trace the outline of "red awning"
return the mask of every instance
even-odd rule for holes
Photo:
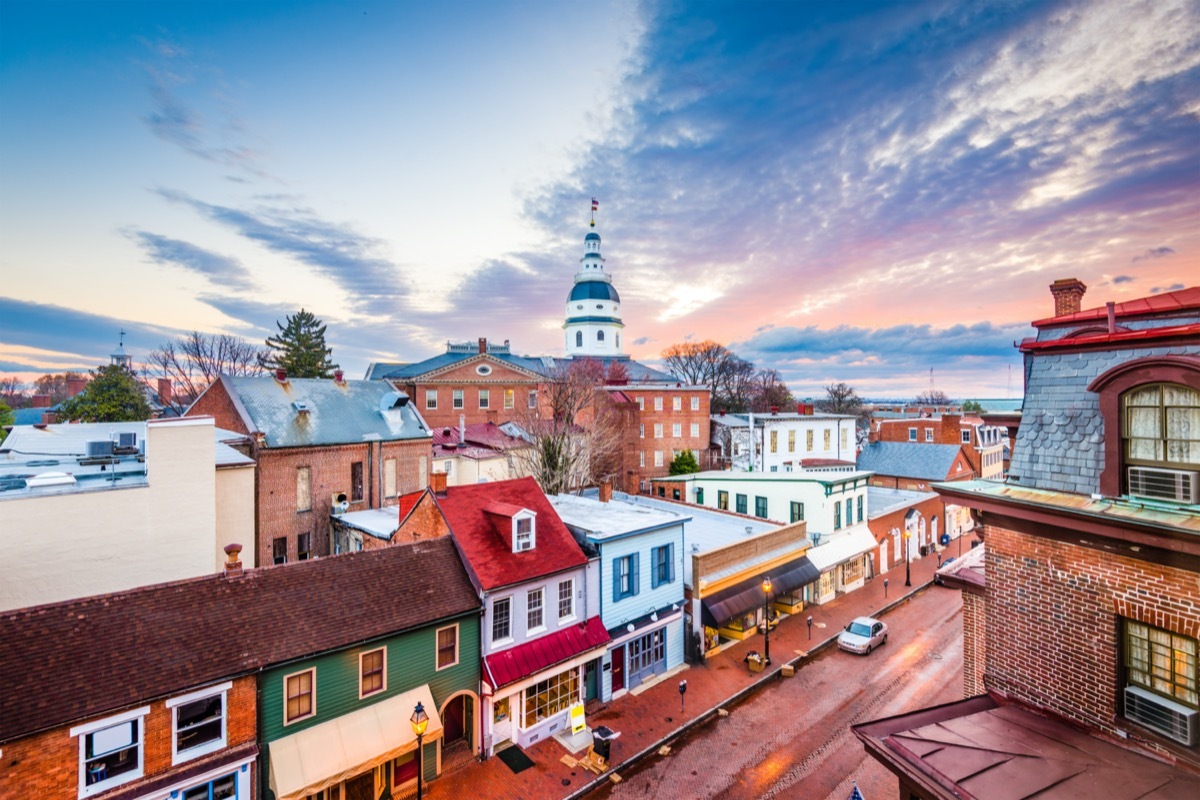
[[[608,643],[611,638],[597,615],[581,623],[484,658],[485,672],[494,689],[499,688],[531,676]]]

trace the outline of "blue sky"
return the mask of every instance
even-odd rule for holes
[[[509,339],[522,354],[559,354],[565,298],[580,255],[592,195],[608,267],[622,295],[627,351],[650,362],[675,341],[712,338],[781,373],[802,396],[843,379],[867,394],[902,396],[935,385],[957,397],[1020,393],[1017,341],[1051,310],[1048,283],[1077,276],[1089,286],[1085,307],[1195,285],[1200,266],[1200,6],[1194,2],[1105,0],[1087,2],[725,3],[495,3],[5,2],[0,19],[0,377],[104,363],[122,327],[134,357],[191,328],[262,340],[286,314],[304,307],[326,320],[335,359],[356,376],[373,360],[416,360],[437,354],[448,340]]]

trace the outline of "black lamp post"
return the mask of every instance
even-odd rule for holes
[[[906,567],[906,576],[905,587],[911,587],[910,551],[909,544],[910,537],[911,535],[909,531],[905,531],[904,536]]]
[[[418,780],[417,789],[417,799],[421,800],[422,796],[422,742],[428,723],[428,716],[423,707],[422,703],[418,702],[410,719],[413,731],[417,739],[417,776]]]
[[[810,614],[807,618],[808,640],[811,641],[811,634],[813,622],[813,618]]]
[[[770,665],[769,644],[770,622],[770,606],[769,601],[772,584],[770,578],[766,576],[762,585],[764,593],[764,665]]]
[[[888,595],[889,580],[888,578],[884,578],[883,582],[885,587],[885,599],[887,599]]]

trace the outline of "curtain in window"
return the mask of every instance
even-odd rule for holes
[[[1125,398],[1127,417],[1128,457],[1132,459],[1155,461],[1163,461],[1161,419],[1161,390],[1159,386],[1151,386],[1135,390],[1127,394]]]
[[[1169,384],[1164,386],[1164,404],[1166,408],[1167,460],[1176,463],[1195,464],[1200,463],[1200,424],[1200,393],[1187,387]]]

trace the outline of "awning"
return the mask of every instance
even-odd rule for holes
[[[701,599],[701,618],[705,625],[718,628],[733,619],[764,605],[765,600],[762,587],[763,577],[771,577],[773,594],[789,593],[818,579],[821,572],[806,557],[802,557],[753,576]]]
[[[524,679],[598,648],[602,650],[611,639],[598,615],[578,624],[535,639],[518,646],[484,657],[485,675],[493,688],[497,689]]]
[[[825,572],[833,567],[874,549],[878,545],[869,530],[864,527],[860,527],[850,532],[832,537],[831,541],[809,550],[808,557],[821,572]]]
[[[429,717],[425,741],[436,739],[442,732],[442,724],[429,687],[425,684],[406,693],[387,699],[269,743],[270,786],[277,800],[295,800],[322,790],[415,748],[415,738],[410,721],[415,706],[420,701]]]

